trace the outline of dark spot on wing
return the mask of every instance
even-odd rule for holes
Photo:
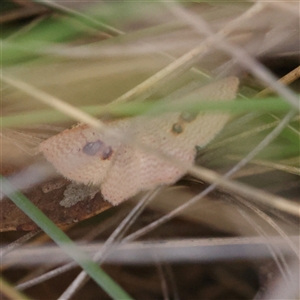
[[[190,123],[191,122],[195,119],[196,119],[197,115],[196,113],[182,112],[179,116],[177,122],[172,125],[172,127],[171,131],[173,134],[177,134],[177,135],[181,134],[184,130],[186,123]]]
[[[103,160],[105,160],[109,158],[112,154],[112,148],[109,146],[108,146],[100,140],[98,140],[94,142],[90,142],[85,145],[82,150],[86,155],[91,156],[100,155]]]
[[[180,119],[185,122],[189,122],[188,123],[194,120],[197,116],[197,114],[196,113],[182,112],[180,115]]]
[[[172,132],[178,134],[182,133],[183,131],[183,126],[182,128],[181,124],[177,123],[174,123],[172,127]]]
[[[111,156],[113,152],[111,147],[109,146],[110,147],[106,147],[102,153],[102,159],[105,160],[109,158],[111,157],[109,156]]]
[[[98,140],[99,141],[87,143],[83,148],[83,152],[88,155],[90,156],[94,156],[95,155],[100,151],[102,150],[102,149],[105,145],[102,141]]]

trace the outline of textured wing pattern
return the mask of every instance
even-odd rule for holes
[[[69,179],[81,183],[98,185],[105,199],[116,205],[141,191],[153,188],[159,185],[172,184],[185,174],[188,167],[192,165],[196,153],[195,146],[204,146],[212,140],[222,129],[228,120],[229,115],[222,113],[201,113],[196,115],[179,113],[166,113],[160,116],[153,117],[143,116],[108,123],[107,126],[128,138],[128,142],[124,143],[111,137],[107,134],[97,132],[93,129],[85,125],[81,125],[63,132],[41,143],[40,149],[57,170]],[[235,98],[239,80],[235,77],[229,77],[204,87],[193,94],[190,101],[201,101],[230,100]],[[178,168],[166,156],[172,157],[172,159],[184,163],[186,169]],[[134,144],[135,140],[144,146],[139,150]],[[157,152],[163,153],[158,157]]]

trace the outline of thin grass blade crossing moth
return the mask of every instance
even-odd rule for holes
[[[65,177],[77,183],[99,187],[104,198],[112,204],[117,205],[141,191],[150,189],[160,185],[174,184],[185,172],[174,166],[169,162],[155,155],[114,139],[104,132],[100,133],[86,125],[79,125],[71,129],[68,129],[42,142],[39,147],[48,161]],[[170,112],[154,117],[142,116],[114,121],[106,125],[125,136],[133,137],[144,145],[158,150],[165,154],[170,155],[189,166],[193,164],[196,152],[196,145],[203,147],[213,139],[222,129],[228,120],[229,115],[224,113],[213,114],[208,112],[195,115],[177,112]],[[237,77],[228,77],[197,90],[197,98],[210,101],[221,100],[234,100],[238,87],[239,81]]]

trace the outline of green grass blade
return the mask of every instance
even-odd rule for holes
[[[79,107],[83,111],[92,115],[103,115],[108,114],[120,117],[130,117],[143,114],[150,112],[154,115],[172,111],[190,111],[195,112],[212,111],[221,112],[228,111],[238,113],[255,111],[262,112],[285,112],[290,109],[290,105],[278,98],[271,98],[262,100],[257,99],[253,100],[225,101],[216,101],[212,102],[206,101],[190,104],[184,102],[180,105],[173,105],[172,103],[156,102],[139,102],[121,103],[104,106],[102,105],[87,106]],[[48,123],[69,120],[69,117],[60,112],[51,109],[38,111],[7,116],[2,117],[2,127],[15,127],[23,125],[42,123],[46,121]]]

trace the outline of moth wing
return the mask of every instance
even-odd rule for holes
[[[202,112],[191,122],[186,124],[185,129],[185,135],[180,137],[182,143],[186,136],[189,137],[189,141],[185,140],[184,144],[197,145],[202,147],[208,144],[223,128],[229,119],[230,118],[230,114],[222,112],[212,113],[214,112]],[[236,77],[232,76],[217,81],[207,85],[191,93],[191,99],[195,99],[190,102],[212,101],[227,101],[232,100],[236,97],[237,89],[238,91],[239,79]]]
[[[175,167],[172,163],[167,161],[163,158],[151,153],[151,150],[162,151],[163,154],[169,154],[174,151],[173,156],[186,162],[189,155],[189,160],[192,164],[195,153],[190,149],[186,149],[174,148],[172,143],[170,143],[169,138],[164,141],[158,133],[158,129],[157,125],[161,125],[161,121],[157,124],[151,123],[150,130],[148,126],[144,127],[139,121],[149,121],[145,119],[134,122],[138,129],[136,133],[139,141],[146,147],[149,146],[149,152],[145,150],[137,149],[134,145],[122,144],[116,152],[110,168],[105,177],[101,185],[101,191],[104,198],[114,205],[116,205],[133,196],[141,191],[151,189],[159,185],[171,184],[177,181],[185,172]],[[165,131],[166,137],[169,135]],[[169,127],[169,120],[167,124]]]
[[[175,183],[181,177],[187,172],[182,170],[166,160],[162,158],[158,158],[157,156],[153,156],[145,153],[145,154],[141,155],[141,161],[140,180],[142,189],[145,190],[154,188],[159,185],[167,185]]]
[[[113,159],[112,165],[107,174],[104,180],[101,185],[101,192],[104,198],[115,206],[127,199],[133,196],[138,193],[141,189],[140,178],[140,154],[133,146],[125,145],[121,145],[115,154],[114,161]]]
[[[153,188],[159,185],[172,184],[185,174],[186,170],[177,167],[171,162],[164,157],[160,157],[151,153],[151,149],[170,156],[184,164],[187,168],[192,165],[195,157],[195,146],[199,145],[203,146],[210,142],[223,127],[229,118],[228,114],[217,114],[203,113],[197,116],[193,121],[183,124],[182,131],[173,130],[173,126],[177,125],[180,118],[180,113],[167,113],[162,116],[154,117],[138,117],[128,122],[128,129],[130,128],[139,142],[149,148],[150,152],[142,150],[137,150],[132,146],[125,145],[121,146],[114,158],[113,164],[101,186],[102,193],[105,198],[113,204],[116,205],[141,191]],[[230,77],[204,87],[197,91],[197,94],[200,99],[213,101],[218,100],[229,100],[234,98],[238,85],[238,79],[234,77]]]
[[[185,174],[187,169],[182,169],[175,165],[174,164],[173,160],[183,163],[187,167],[191,166],[194,160],[196,150],[195,149],[195,145],[190,146],[187,142],[190,138],[186,135],[183,139],[176,133],[172,132],[172,125],[176,123],[179,117],[180,113],[164,113],[166,114],[154,117],[142,117],[136,121],[140,122],[135,127],[139,129],[137,135],[140,142],[147,148],[149,148],[149,152],[143,150],[140,155],[140,179],[143,189],[151,189],[158,185],[166,185],[175,183],[177,180]],[[151,149],[156,151],[155,153],[151,153]]]
[[[78,183],[99,185],[105,177],[107,172],[110,168],[114,152],[118,148],[118,144],[110,146],[110,143],[106,143],[105,137],[86,125],[81,125],[70,129],[66,130],[42,142],[39,146],[39,150],[42,151],[47,160],[65,177]]]
[[[175,183],[178,179],[184,175],[186,172],[174,166],[169,162],[162,158],[160,158],[155,155],[137,150],[133,147],[126,145],[120,147],[115,156],[112,166],[108,172],[106,177],[101,185],[101,193],[105,199],[114,205],[117,205],[140,192],[144,190],[148,190],[160,185],[166,185]],[[191,155],[191,164],[195,155]]]

